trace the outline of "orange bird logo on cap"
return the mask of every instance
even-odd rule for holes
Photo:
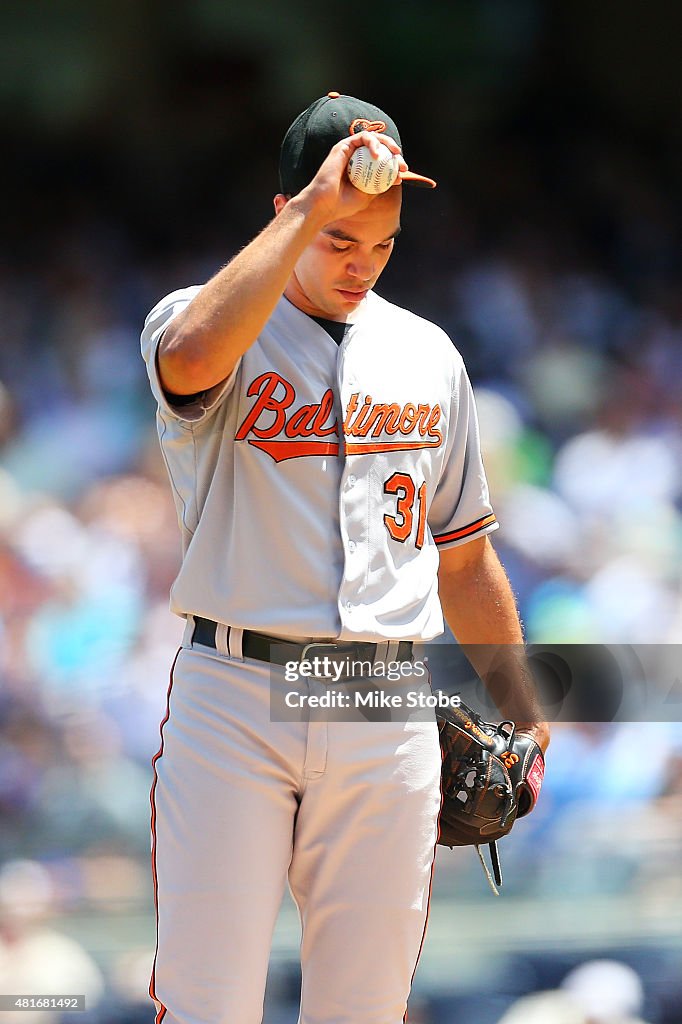
[[[365,118],[358,118],[353,121],[349,127],[349,134],[354,135],[365,131],[384,132],[386,128],[386,124],[382,121],[370,121]]]

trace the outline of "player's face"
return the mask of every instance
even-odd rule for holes
[[[296,265],[295,270],[285,292],[290,301],[307,314],[344,322],[377,281],[390,258],[396,237],[400,230],[402,186],[395,186],[377,197],[362,211],[350,217],[328,224],[306,249]]]

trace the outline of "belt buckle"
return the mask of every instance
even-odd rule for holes
[[[332,642],[316,641],[304,645],[301,655],[301,661],[306,660],[311,649],[318,648],[329,651],[337,651],[343,647],[350,648],[354,646],[352,642],[344,644]],[[315,675],[314,678],[320,679],[325,682],[340,682],[355,678],[354,674],[343,673],[338,680],[335,680],[323,675]],[[373,666],[376,655],[376,645],[374,645],[374,653],[372,657],[364,660],[369,660]],[[344,660],[348,661],[348,654]]]
[[[304,645],[301,654],[301,661],[306,660],[309,650],[316,647],[329,648],[335,648],[339,646],[333,642],[315,641]]]

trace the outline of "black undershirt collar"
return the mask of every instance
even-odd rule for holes
[[[330,336],[339,346],[343,341],[347,332],[351,325],[347,323],[333,321],[325,318],[311,316],[311,318],[321,326]]]

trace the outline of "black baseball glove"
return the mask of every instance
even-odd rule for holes
[[[495,882],[500,885],[502,880],[496,841],[509,833],[516,819],[529,813],[535,805],[541,788],[544,772],[544,759],[541,748],[529,734],[517,732],[513,722],[507,721],[497,724],[488,723],[455,696],[448,707],[437,709],[442,757],[442,799],[439,823],[439,844],[450,847],[475,844],[493,891],[497,891],[480,852],[480,844],[489,843]]]

